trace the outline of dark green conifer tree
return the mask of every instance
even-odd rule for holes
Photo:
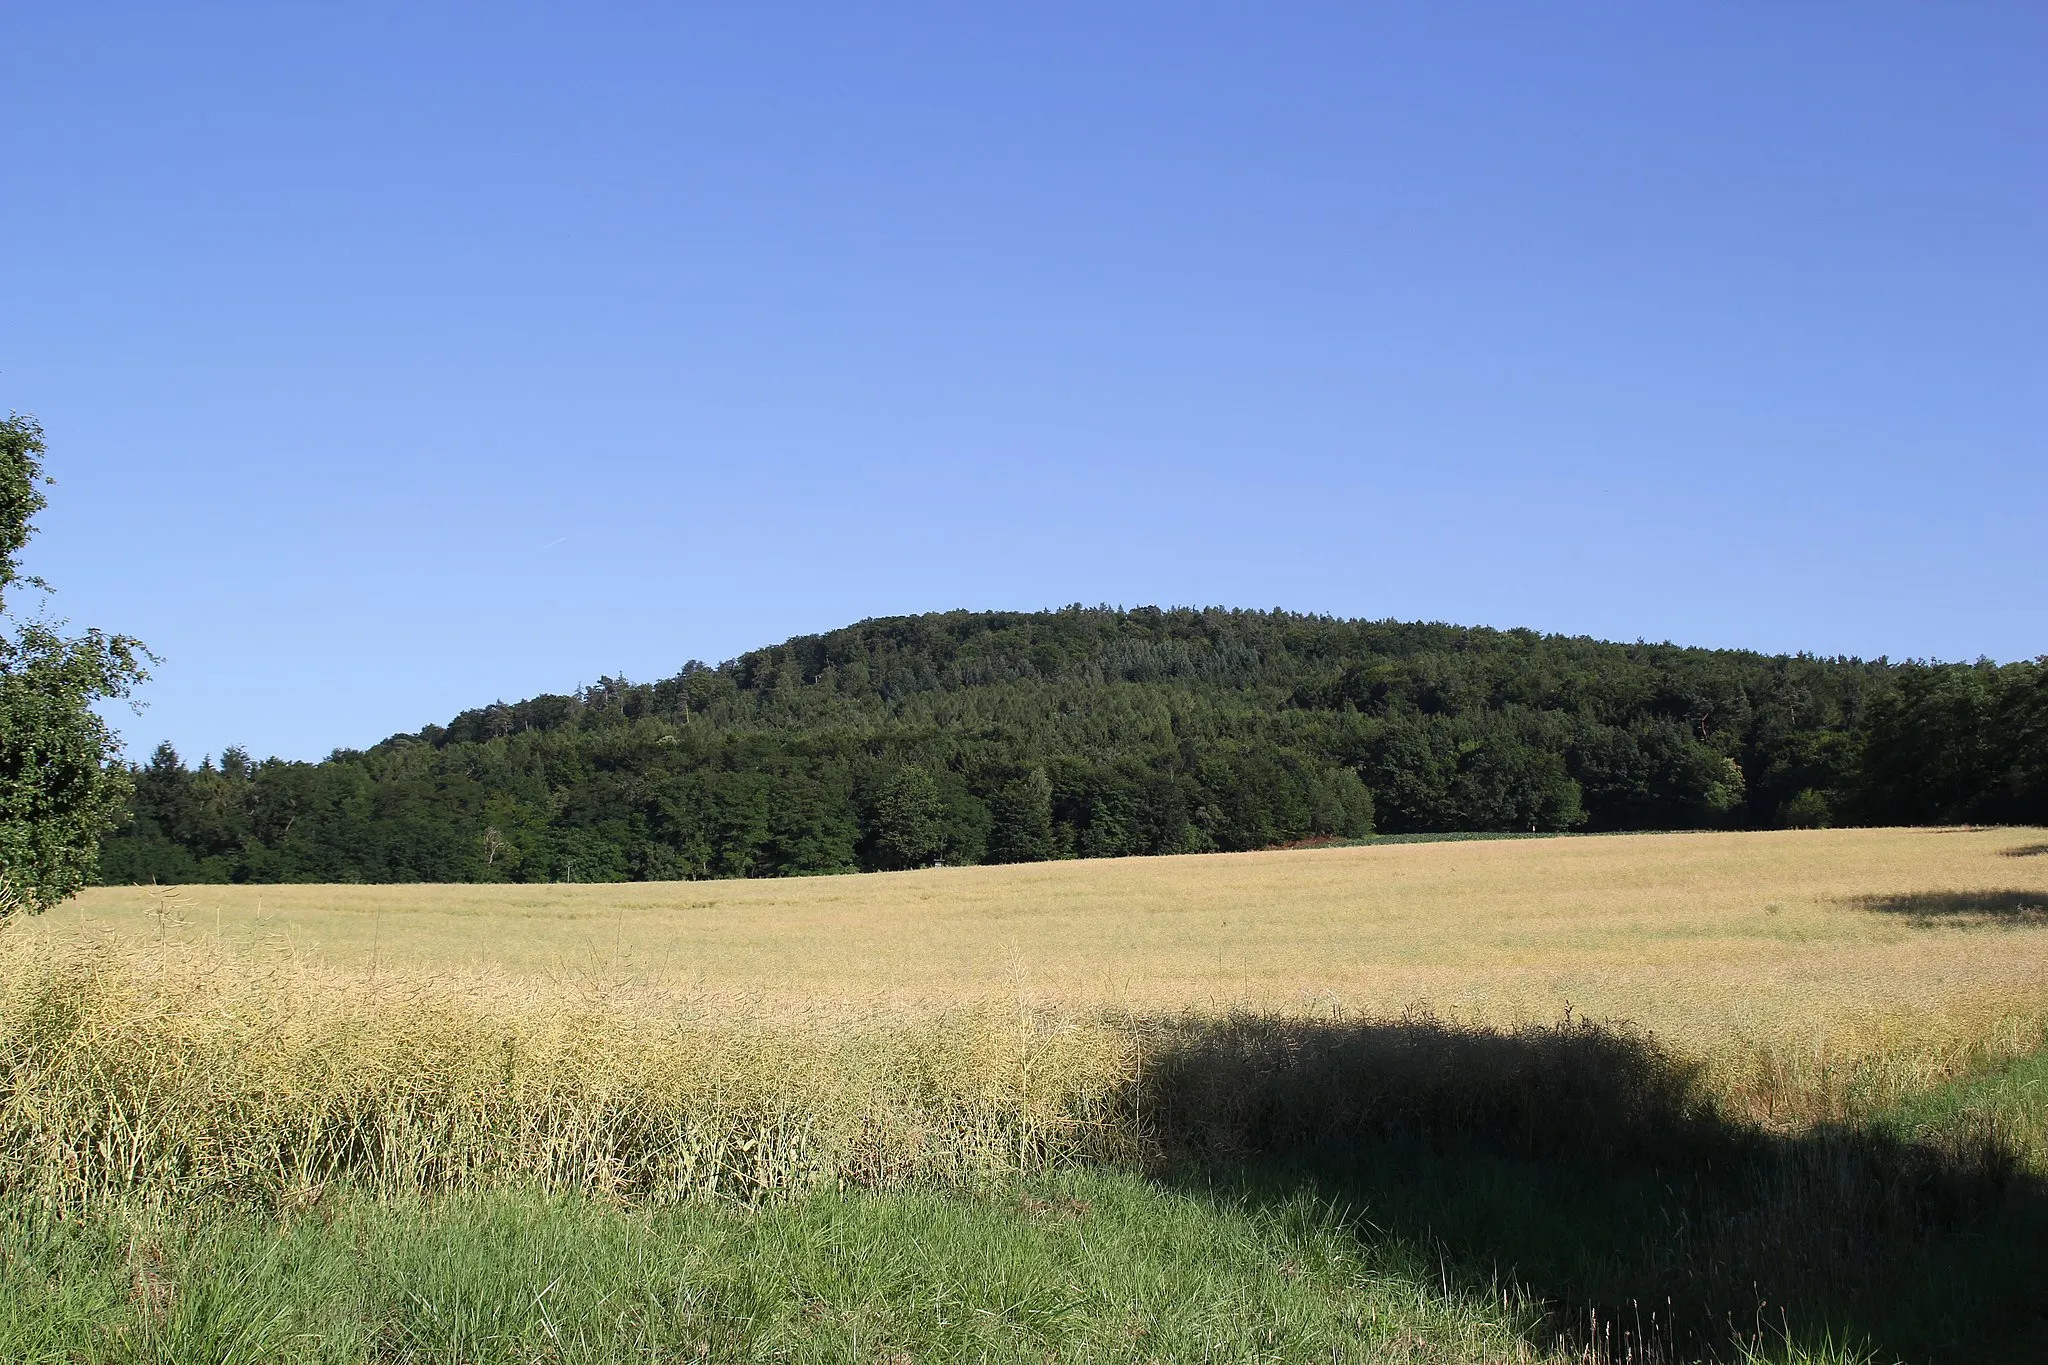
[[[990,862],[1023,862],[1047,860],[1057,856],[1058,846],[1052,821],[1052,787],[1043,767],[1035,767],[1026,774],[1002,787],[990,797],[991,827],[988,850]]]
[[[875,804],[874,839],[881,864],[886,868],[902,869],[930,866],[944,850],[944,803],[932,774],[920,765],[910,764],[899,770],[880,790]]]

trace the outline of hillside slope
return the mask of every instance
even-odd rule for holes
[[[574,694],[495,704],[316,764],[252,760],[235,748],[190,770],[167,745],[136,772],[135,820],[102,851],[107,882],[604,880],[796,874],[864,868],[1255,848],[1307,838],[1456,830],[1604,830],[1797,824],[2048,820],[2048,671],[2038,664],[1922,665],[1719,651],[1433,624],[1339,620],[1277,611],[1074,608],[1038,613],[960,612],[870,620],[640,685],[607,678]]]

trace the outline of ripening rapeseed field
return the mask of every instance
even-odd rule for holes
[[[1858,1065],[1930,1066],[2048,1008],[2048,835],[2036,830],[1854,830],[1392,844],[1248,854],[1075,862],[769,881],[594,885],[99,888],[20,932],[51,954],[110,936],[211,945],[260,971],[292,969],[498,1000],[592,1000],[674,1016],[832,1027],[977,1011],[1052,1013],[1074,1020],[1238,1011],[1306,1017],[1382,1017],[1420,1009],[1460,1023],[1511,1026],[1550,1024],[1566,1014],[1632,1023],[1722,1066],[1793,1067],[1777,1082],[1809,1100]]]
[[[586,1255],[680,1256],[675,1237],[702,1237],[774,1261],[764,1230],[885,1225],[914,1208],[919,1262],[952,1226],[966,1255],[1043,1256],[1050,1316],[1038,1327],[945,1334],[945,1297],[885,1319],[913,1358],[1681,1359],[1750,1350],[1785,1359],[1940,1358],[1947,1342],[2026,1341],[2048,1193],[2048,833],[2020,830],[1846,830],[1418,843],[753,882],[632,885],[104,888],[0,934],[0,1194],[18,1222],[16,1260],[59,1284],[37,1218],[101,1229],[100,1272],[132,1280],[126,1311],[147,1329],[156,1280],[201,1283],[281,1228],[350,1227],[340,1275],[376,1278],[359,1248],[454,1236],[443,1216],[594,1240]],[[880,1359],[822,1318],[750,1281],[755,1307],[690,1310],[675,1340],[738,1355]],[[1114,1274],[1163,1285],[1165,1259],[1238,1305],[1155,1295],[1141,1312],[1064,1272],[1113,1206],[1130,1240]],[[529,1359],[533,1324],[393,1356],[383,1335],[418,1295],[359,1314],[364,1346],[303,1359]],[[590,1208],[670,1212],[664,1233],[620,1231]],[[558,1358],[637,1358],[614,1333]],[[499,1265],[504,1313],[541,1289]],[[1183,1228],[1200,1253],[1141,1235],[1147,1219]],[[1164,1335],[1175,1313],[1216,1326],[1210,1338]],[[1297,1325],[1237,1331],[1270,1310]]]

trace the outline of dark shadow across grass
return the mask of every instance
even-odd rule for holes
[[[1882,1361],[2038,1360],[2048,1337],[2048,1185],[1988,1129],[1963,1123],[1909,1137],[1880,1123],[1777,1136],[1725,1119],[1704,1099],[1695,1073],[1640,1032],[1575,1022],[1508,1033],[1458,1028],[1429,1018],[1357,1025],[1245,1018],[1177,1028],[1159,1041],[1141,1101],[1165,1180],[1232,1199],[1314,1199],[1349,1212],[1360,1237],[1436,1248],[1449,1281],[1474,1289],[1509,1282],[1549,1306],[1548,1342],[1612,1360],[1738,1359],[1747,1347],[1821,1352],[1850,1342]]]

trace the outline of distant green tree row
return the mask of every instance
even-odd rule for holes
[[[642,685],[609,678],[572,694],[490,706],[320,762],[257,761],[233,747],[192,769],[167,744],[133,772],[132,821],[102,846],[101,876],[108,881],[583,881],[789,875],[930,865],[1246,849],[1372,832],[1610,830],[1959,821],[2048,822],[2048,670],[2041,663],[1946,665],[1773,656],[1425,624],[1341,620],[1271,611],[1071,608],[1046,613],[951,613],[867,621]]]

